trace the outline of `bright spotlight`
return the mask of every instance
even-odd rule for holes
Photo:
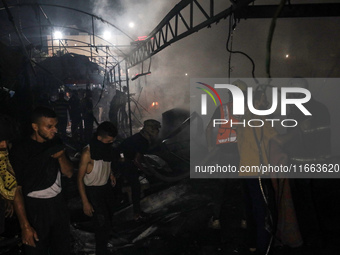
[[[54,39],[62,39],[63,35],[61,31],[55,31],[53,35],[54,37]]]
[[[109,31],[104,31],[103,36],[104,39],[107,40],[111,38],[111,32]]]
[[[289,58],[289,54],[286,54],[286,58]]]
[[[132,22],[130,22],[129,25],[130,28],[132,28],[136,25]]]

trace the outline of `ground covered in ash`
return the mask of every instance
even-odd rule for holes
[[[116,193],[114,201],[117,209],[113,218],[112,236],[108,245],[112,254],[123,255],[131,255],[176,254],[181,255],[248,254],[246,230],[244,223],[244,206],[242,196],[242,186],[239,181],[232,181],[227,183],[229,188],[224,191],[221,212],[221,229],[214,229],[208,226],[213,213],[213,207],[214,195],[220,184],[220,180],[203,180],[187,178],[172,184],[155,181],[150,181],[148,188],[144,192],[144,197],[141,204],[143,210],[150,214],[144,222],[135,222],[132,218],[132,208],[128,201],[126,194]],[[319,238],[312,243],[293,249],[286,247],[274,247],[271,252],[272,255],[300,254],[305,255],[338,254],[340,247],[340,221],[338,216],[340,212],[339,187],[339,180],[319,180],[314,182],[314,188],[320,220],[321,232]],[[95,254],[93,229],[90,220],[82,212],[81,202],[77,193],[75,177],[65,183],[64,192],[65,197],[68,201],[71,216],[72,254]],[[3,236],[0,246],[0,254],[23,254],[20,243],[20,233],[18,224],[15,217],[7,221],[7,231]]]

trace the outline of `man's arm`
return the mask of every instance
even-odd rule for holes
[[[60,165],[61,171],[66,177],[71,178],[73,174],[73,166],[72,164],[66,156],[64,150],[62,150],[52,155],[53,158],[57,158]]]
[[[138,152],[137,152],[133,161],[136,167],[137,166],[140,170],[145,171],[147,171],[143,165],[142,164],[143,160],[144,162],[144,155],[142,153]]]
[[[113,173],[111,171],[110,175],[111,185],[113,187],[115,187],[116,183],[116,179]]]
[[[35,241],[39,241],[37,234],[33,227],[30,224],[27,218],[24,204],[24,200],[22,192],[22,187],[18,186],[16,190],[16,191],[14,199],[14,208],[18,218],[22,232],[22,240],[23,244],[29,245],[35,247]]]
[[[93,214],[94,210],[92,206],[88,200],[85,189],[84,178],[87,168],[88,165],[91,161],[89,147],[88,147],[83,150],[79,166],[78,176],[77,177],[78,188],[83,205],[83,210],[86,215],[91,217]]]

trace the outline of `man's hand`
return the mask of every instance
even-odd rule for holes
[[[30,226],[25,226],[27,227],[22,228],[22,243],[26,245],[33,246],[31,247],[36,247],[35,241],[39,241],[38,236],[34,228]]]
[[[115,187],[116,183],[116,178],[115,177],[111,172],[110,177],[112,187]]]
[[[94,210],[92,206],[89,202],[85,203],[83,205],[83,210],[84,214],[90,217],[94,216],[93,215]]]

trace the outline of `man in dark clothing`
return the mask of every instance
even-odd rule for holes
[[[70,178],[73,173],[73,167],[70,161],[66,157],[61,139],[56,138],[58,120],[55,112],[48,108],[42,107],[38,107],[33,111],[32,118],[33,135],[12,150],[11,155],[11,160],[17,179],[18,185],[14,200],[14,207],[19,220],[22,231],[22,239],[25,249],[26,255],[37,254],[70,254],[70,235],[68,209],[64,200],[61,194],[61,173]]]
[[[308,166],[312,164],[317,165],[328,164],[331,157],[331,118],[328,108],[322,103],[312,98],[304,105],[311,114],[311,116],[305,116],[294,104],[290,110],[289,119],[295,119],[299,124],[296,128],[289,128],[288,132],[293,132],[297,130],[298,134],[294,140],[287,144],[285,149],[288,153],[290,164],[297,165]],[[295,179],[290,179],[292,190],[294,203],[301,233],[306,245],[318,245],[322,243],[321,236],[320,216],[321,210],[317,205],[317,198],[320,191],[316,188],[318,179],[314,178],[297,178]],[[309,86],[307,80],[300,78],[293,78],[290,82],[291,86],[308,89]],[[301,94],[293,94],[292,97],[299,98]]]
[[[68,102],[69,104],[70,109],[69,110],[71,121],[71,129],[72,137],[76,137],[78,135],[81,137],[82,137],[83,131],[83,127],[81,115],[81,104],[80,100],[78,96],[78,92],[73,90],[72,95]],[[79,133],[78,134],[78,129],[79,129]]]
[[[123,128],[127,127],[127,116],[128,118],[126,111],[126,104],[128,100],[127,95],[127,88],[128,87],[124,86],[122,91],[116,90],[116,93],[112,99],[110,105],[109,116],[110,120],[114,125],[119,126],[117,125],[122,125],[122,129]]]
[[[137,221],[143,219],[143,212],[141,211],[140,204],[141,187],[140,186],[138,169],[145,170],[142,164],[144,155],[148,152],[149,146],[152,142],[159,135],[160,122],[152,119],[144,121],[144,125],[143,129],[139,132],[128,138],[124,140],[120,146],[120,151],[124,156],[124,161],[122,164],[122,175],[124,176],[131,186],[133,208],[134,212],[134,219]]]
[[[65,100],[63,91],[62,93],[61,91],[59,94],[59,98],[53,103],[54,112],[55,111],[58,118],[58,129],[64,137],[65,135],[66,137],[66,132],[68,119],[69,105],[68,101]]]
[[[89,90],[87,90],[84,97],[81,102],[82,116],[82,117],[84,121],[84,140],[87,145],[90,141],[92,137],[93,133],[93,124],[94,120],[93,109],[92,92]]]

